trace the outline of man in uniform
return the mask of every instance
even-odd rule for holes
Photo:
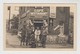
[[[41,43],[43,48],[45,48],[46,42],[46,40],[48,32],[46,28],[47,27],[43,27],[43,30],[40,32],[42,32],[41,36],[42,34],[41,39]]]
[[[21,36],[21,44],[20,45],[24,44],[22,45],[24,45],[26,34],[26,26],[24,24],[22,29]]]

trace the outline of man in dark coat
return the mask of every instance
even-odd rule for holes
[[[46,42],[46,40],[48,32],[46,29],[46,27],[43,27],[43,30],[40,32],[42,32],[41,36],[42,34],[41,39],[41,43],[43,48],[45,48]]]
[[[26,42],[26,46],[29,45],[30,45],[30,41],[31,35],[32,30],[30,26],[28,26],[27,29],[27,33]]]
[[[24,24],[22,29],[21,36],[21,44],[20,45],[24,44],[22,45],[24,45],[26,34],[26,26]]]
[[[30,40],[31,44],[31,48],[36,48],[36,42],[34,32],[33,33],[32,31]]]

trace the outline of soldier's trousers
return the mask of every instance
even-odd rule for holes
[[[42,35],[41,40],[42,47],[45,48],[46,42],[46,35]]]
[[[30,42],[30,34],[28,34],[28,36],[26,38],[26,44],[27,46]]]

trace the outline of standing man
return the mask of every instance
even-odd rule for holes
[[[30,40],[31,32],[31,27],[29,26],[27,26],[27,33],[26,42],[26,46],[30,44]]]
[[[19,45],[22,45],[23,44],[24,46],[26,34],[26,26],[24,24],[22,30],[21,35],[21,44]]]
[[[46,40],[48,32],[46,28],[47,27],[43,27],[42,33],[41,36],[42,34],[41,41],[42,47],[45,48],[46,42]]]
[[[31,46],[30,44],[31,48],[36,48],[36,44],[34,32],[31,33],[31,39],[30,37]]]
[[[41,33],[41,30],[40,32],[39,27],[37,27],[36,31],[35,29],[35,34],[36,44],[38,47],[38,43],[40,39],[39,38],[39,37]]]

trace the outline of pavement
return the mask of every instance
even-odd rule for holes
[[[25,46],[27,45],[21,46],[20,45],[20,41],[17,35],[12,35],[9,33],[7,33],[6,36],[6,48],[29,48],[31,46]],[[46,47],[47,48],[72,48],[73,46],[69,44],[64,45],[60,44],[53,43],[49,44],[47,42]],[[41,47],[36,47],[39,48],[43,48]]]

